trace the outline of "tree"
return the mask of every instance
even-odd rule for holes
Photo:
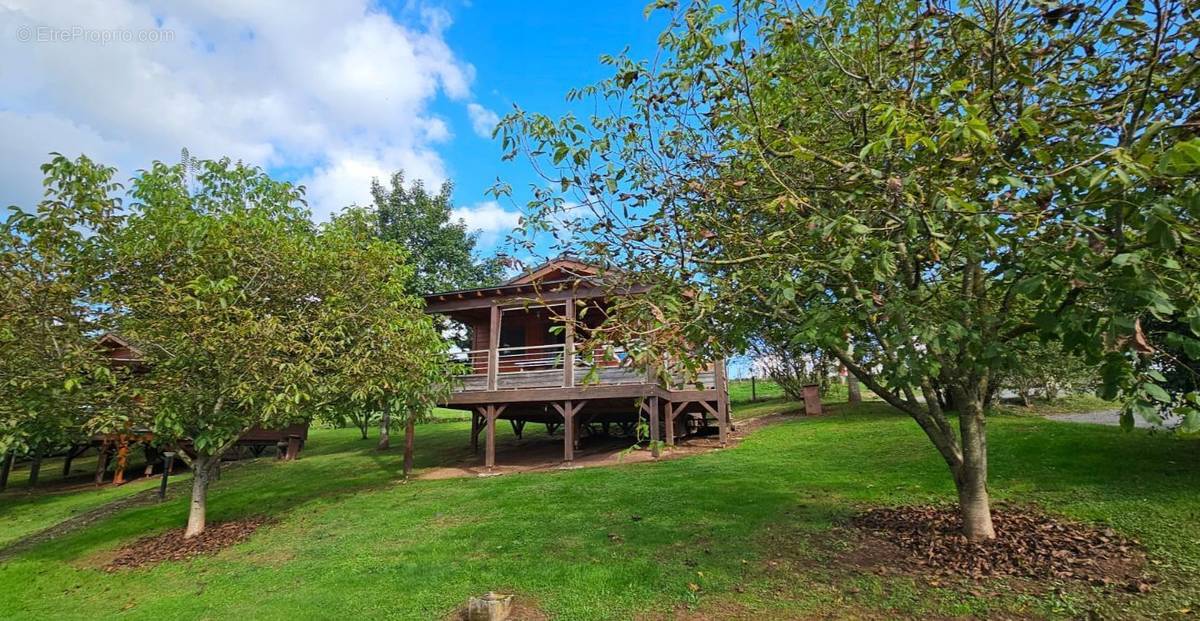
[[[389,187],[374,179],[371,190],[379,237],[399,244],[409,251],[414,273],[409,290],[420,295],[441,291],[488,286],[501,280],[504,266],[496,259],[480,260],[476,255],[478,232],[468,230],[464,221],[452,219],[452,200],[453,184],[447,180],[436,194],[431,194],[420,180],[413,181],[406,188],[404,174],[402,170],[392,175]]]
[[[224,161],[197,161],[194,166],[155,164],[132,181],[130,214],[125,225],[110,236],[113,273],[104,298],[122,334],[142,344],[149,372],[126,384],[141,391],[154,415],[152,429],[160,443],[183,443],[189,450],[193,476],[191,505],[185,537],[193,537],[205,529],[208,488],[218,471],[222,455],[254,426],[272,428],[304,420],[331,404],[346,401],[354,368],[345,368],[350,362],[367,367],[395,359],[395,351],[364,346],[364,338],[372,345],[403,347],[439,339],[427,323],[411,317],[419,302],[401,293],[405,274],[400,254],[384,245],[362,244],[336,226],[318,234],[302,202],[302,189],[272,179],[259,169]],[[433,387],[417,382],[392,388],[400,394],[423,394]]]
[[[436,194],[430,194],[420,179],[406,186],[403,170],[392,175],[389,187],[374,179],[371,189],[377,233],[380,238],[397,243],[408,250],[414,273],[408,291],[420,295],[443,291],[492,285],[501,280],[503,266],[498,259],[479,260],[476,256],[477,232],[469,231],[463,221],[452,220],[452,200],[453,184],[447,180]],[[390,447],[390,429],[392,422],[389,408],[385,409],[380,417],[379,450]],[[406,437],[411,429],[410,420],[406,425]],[[406,447],[412,444],[410,436],[406,441]]]
[[[997,374],[994,384],[998,389],[1010,389],[1016,392],[1023,405],[1030,406],[1034,398],[1039,396],[1047,402],[1052,402],[1063,392],[1079,392],[1085,390],[1093,390],[1100,384],[1096,366],[1087,364],[1081,357],[1064,351],[1060,343],[1056,341],[1042,342],[1036,339],[1027,339],[1025,344],[1016,351],[1017,363],[1011,368]]]
[[[374,213],[364,208],[349,208],[321,231],[320,242],[332,264],[322,270],[326,279],[338,284],[328,293],[323,334],[330,335],[323,358],[326,375],[337,378],[328,401],[342,411],[367,413],[372,412],[402,412],[406,431],[403,475],[410,476],[413,463],[413,424],[427,417],[439,398],[447,395],[453,380],[445,353],[446,344],[434,326],[433,318],[425,314],[422,300],[410,293],[413,268],[407,261],[408,252],[397,243],[377,238],[372,224]]]
[[[99,238],[118,224],[119,201],[110,196],[118,186],[112,180],[114,169],[99,165],[82,155],[74,161],[56,153],[43,167],[46,191],[44,200],[30,213],[14,207],[0,234],[0,270],[5,284],[0,290],[0,456],[29,453],[37,464],[42,456],[86,438],[112,421],[103,417],[113,411],[105,407],[114,377],[96,348],[95,338],[103,326],[95,307],[97,288],[107,266]]]
[[[1192,55],[1200,32],[1191,5],[1173,2],[1093,2],[1062,5],[1010,2],[831,2],[811,11],[762,0],[742,0],[723,6],[699,0],[676,9],[655,64],[607,56],[614,77],[568,94],[607,112],[582,121],[570,115],[557,120],[517,109],[499,127],[507,157],[527,156],[551,187],[534,188],[525,230],[538,231],[569,211],[578,253],[630,271],[657,290],[654,296],[634,296],[614,309],[614,321],[637,327],[640,339],[666,351],[680,334],[691,337],[692,347],[733,349],[764,320],[786,327],[806,343],[832,353],[876,395],[913,417],[942,456],[956,485],[966,536],[972,541],[994,538],[987,485],[987,440],[984,404],[998,374],[1018,364],[1018,343],[1034,334],[1105,365],[1107,391],[1129,395],[1132,410],[1169,400],[1153,371],[1138,363],[1147,350],[1143,319],[1173,316],[1200,318],[1200,274],[1183,267],[1197,240],[1200,105]],[[1177,412],[1195,422],[1200,397],[1192,393]],[[958,421],[942,407],[943,400],[954,404]]]
[[[318,415],[319,419],[335,427],[342,428],[352,425],[360,432],[361,440],[369,440],[369,431],[376,419],[376,411],[358,409],[354,407],[349,408],[329,407],[322,410]]]
[[[775,330],[764,329],[751,343],[751,351],[759,364],[790,400],[804,401],[804,387],[810,385],[818,385],[823,394],[829,382],[829,357],[819,350],[791,340],[788,334]]]

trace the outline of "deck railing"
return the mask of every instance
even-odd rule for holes
[[[561,344],[544,345],[500,348],[498,355],[498,374],[516,373],[562,369],[565,356],[565,346]]]
[[[643,383],[648,380],[646,374],[625,365],[624,351],[606,352],[597,349],[589,361],[581,352],[576,351],[572,373],[567,375],[563,366],[567,354],[564,343],[532,346],[502,347],[496,352],[497,366],[495,377],[495,389],[544,388],[570,385]],[[447,353],[448,360],[458,365],[456,391],[477,391],[489,389],[490,350],[480,349]]]

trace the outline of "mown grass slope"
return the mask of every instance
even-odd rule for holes
[[[850,413],[840,406],[826,417],[793,420],[761,429],[734,448],[660,463],[452,480],[399,482],[400,452],[379,454],[353,430],[316,431],[302,460],[286,463],[264,460],[229,469],[210,496],[210,520],[265,514],[279,520],[246,542],[214,556],[115,574],[97,569],[109,552],[139,536],[182,525],[187,500],[181,496],[159,505],[133,508],[75,533],[24,552],[0,566],[0,618],[96,618],[119,614],[133,618],[324,618],[347,615],[407,619],[441,619],[471,595],[494,589],[515,592],[558,620],[664,618],[690,608],[717,618],[877,617],[906,617],[1011,614],[1072,617],[1091,609],[1128,618],[1175,611],[1199,601],[1200,545],[1188,527],[1200,513],[1200,443],[1168,436],[1002,415],[990,420],[994,496],[998,499],[1035,504],[1059,515],[1106,524],[1144,542],[1163,581],[1150,594],[1136,597],[1087,588],[993,597],[954,586],[934,587],[915,577],[847,573],[819,562],[833,526],[863,507],[880,504],[948,502],[954,493],[947,471],[914,423],[875,402]],[[467,424],[445,423],[420,427],[418,467],[428,467],[466,456]],[[776,558],[817,560],[777,571]],[[13,495],[0,502],[23,502]]]

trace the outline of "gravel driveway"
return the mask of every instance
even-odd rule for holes
[[[1046,418],[1057,421],[1115,426],[1120,426],[1120,410],[1102,410],[1098,411],[1067,414],[1047,415]],[[1171,419],[1164,420],[1164,425],[1154,425],[1135,415],[1134,420],[1135,427],[1149,429],[1168,429],[1174,426],[1178,422]]]

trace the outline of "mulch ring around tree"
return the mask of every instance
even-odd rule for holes
[[[1098,587],[1107,587],[1143,594],[1151,589],[1153,581],[1145,575],[1146,556],[1139,542],[1119,535],[1110,529],[1075,523],[1049,516],[1029,507],[1001,506],[992,509],[996,540],[972,544],[961,533],[961,518],[955,506],[907,506],[870,509],[853,517],[849,525],[865,539],[849,555],[856,564],[928,573],[935,578],[983,580],[987,578],[1004,577],[1056,581],[1079,581]]]
[[[190,539],[184,539],[183,534],[185,529],[181,528],[171,530],[158,535],[142,538],[118,550],[116,554],[103,568],[108,572],[154,565],[166,561],[179,561],[202,555],[212,554],[246,540],[260,527],[271,521],[262,515],[233,521],[211,524],[199,535]]]

